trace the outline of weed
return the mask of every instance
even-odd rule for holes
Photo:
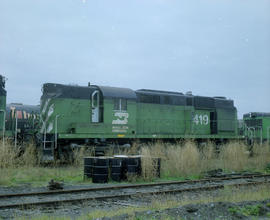
[[[242,208],[237,207],[229,208],[229,212],[231,212],[233,214],[239,213],[245,216],[259,216],[261,214],[261,210],[262,206],[260,205],[255,205],[253,206],[246,206]]]
[[[239,212],[239,208],[237,207],[232,207],[228,208],[228,211],[234,215],[238,212]]]
[[[243,212],[247,215],[259,216],[261,211],[262,206],[260,205],[256,205],[252,206],[249,206],[245,207],[244,211]]]
[[[269,162],[266,166],[265,171],[268,173],[270,173],[270,164]]]
[[[71,220],[71,218],[66,216],[64,217],[53,217],[52,219],[52,216],[47,216],[43,215],[35,218],[31,218],[31,219],[40,220],[52,220],[50,219],[59,220]],[[20,218],[16,218],[16,220],[29,220],[29,217],[18,217]]]

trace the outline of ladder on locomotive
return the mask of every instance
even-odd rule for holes
[[[47,161],[52,161],[54,160],[54,156],[55,142],[53,138],[52,137],[49,141],[47,138],[48,138],[46,132],[46,130],[44,134],[43,133],[42,142],[42,149],[43,147],[42,158],[43,156],[42,160]]]

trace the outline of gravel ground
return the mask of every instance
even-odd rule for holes
[[[223,202],[217,203],[202,204],[182,206],[161,211],[153,211],[151,210],[135,214],[135,216],[126,216],[128,215],[117,216],[112,219],[128,219],[126,218],[135,219],[163,219],[169,216],[172,219],[179,219],[180,216],[183,219],[247,219],[247,217],[237,210],[236,207],[242,207],[250,205],[261,205],[262,207],[259,214],[261,214],[255,218],[262,219],[270,219],[270,200],[265,201],[249,202],[237,203],[227,203]],[[98,210],[108,211],[126,207],[145,207],[155,200],[162,200],[162,196],[148,196],[144,197],[136,197],[119,200],[93,201],[89,201],[81,203],[71,204],[67,204],[58,206],[36,207],[32,209],[10,209],[0,210],[0,219],[13,219],[17,217],[24,216],[28,219],[30,217],[44,215],[51,216],[52,218],[56,216],[66,216],[70,218],[75,219],[90,212]],[[172,198],[180,201],[185,198],[194,199],[205,197],[214,197],[219,195],[219,191],[212,191],[210,192],[187,192],[174,195]],[[29,192],[40,191],[47,191],[47,187],[42,187],[34,188],[29,185],[16,187],[0,187],[0,194],[9,193]],[[65,186],[65,189],[74,189],[90,187],[110,186],[115,184],[90,184],[92,185]],[[228,210],[233,208],[235,212]],[[102,218],[105,219],[110,219],[112,218]],[[195,187],[196,184],[192,186]],[[235,181],[231,183],[237,182]]]
[[[135,219],[139,220],[148,219],[209,219],[270,219],[270,198],[269,200],[235,203],[222,202],[202,204],[191,204],[174,208],[167,209],[160,211],[156,211],[150,210],[142,212],[135,212],[135,214],[130,216],[125,214],[126,215],[115,216],[109,218],[105,217],[98,220],[107,220],[111,219],[116,220]],[[62,206],[61,208],[51,207],[29,210],[14,210],[12,213],[8,210],[0,211],[0,218],[7,219],[13,219],[17,217],[25,216],[27,219],[34,216],[44,215],[48,216],[52,219],[57,216],[68,217],[74,219],[96,210],[104,210],[104,212],[110,210],[116,210],[119,208],[124,207],[123,204],[129,204],[130,206],[147,205],[151,198],[147,201],[142,201],[138,198],[133,198],[133,199],[122,201],[117,201],[95,202],[76,205]],[[252,215],[247,216],[239,209],[251,206],[255,207],[259,205],[260,207],[259,212]]]
[[[37,202],[45,201],[60,200],[65,199],[90,198],[98,196],[122,194],[122,195],[127,194],[134,194],[140,192],[151,192],[155,191],[157,192],[167,190],[185,189],[193,187],[213,186],[225,184],[230,184],[243,183],[255,181],[254,179],[237,179],[233,180],[229,180],[208,182],[188,183],[178,184],[166,185],[146,187],[132,188],[121,189],[105,190],[75,193],[70,193],[50,195],[40,195],[34,196],[20,197],[0,198],[0,205]],[[73,189],[86,188],[86,186],[82,187],[83,186],[66,186],[65,189]],[[46,188],[28,189],[28,192],[32,192],[40,190],[41,191],[46,191]],[[18,190],[11,189],[12,193],[18,192],[21,193],[27,189],[25,187],[24,190]],[[256,181],[264,181],[264,178],[256,178]],[[93,184],[87,187],[94,188],[98,186]],[[10,193],[6,188],[5,193]],[[105,184],[108,186],[110,185]]]

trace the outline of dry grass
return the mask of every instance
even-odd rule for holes
[[[34,144],[30,143],[23,147],[26,149],[22,152],[19,147],[15,149],[14,145],[6,142],[4,146],[0,146],[0,185],[10,186],[24,184],[31,184],[37,186],[46,185],[50,179],[54,179],[58,181],[74,182],[75,183],[83,182],[83,171],[82,166],[83,160],[81,159],[83,156],[83,151],[81,150],[74,152],[76,157],[72,166],[66,167],[61,167],[56,163],[47,167],[41,166],[40,162],[39,155]]]
[[[166,154],[166,158],[164,162],[164,167],[163,171],[167,171],[167,175],[170,176],[184,176],[193,175],[198,173],[198,168],[200,168],[200,154],[197,148],[193,142],[187,142],[182,146],[170,146],[167,150]]]
[[[16,162],[16,158],[19,152],[17,151],[19,150],[14,150],[14,147],[9,143],[5,142],[5,143],[4,147],[1,141],[0,150],[0,168],[2,168],[13,167],[13,166]]]
[[[152,158],[161,158],[161,177],[166,179],[189,178],[197,178],[201,176],[207,171],[220,168],[227,172],[248,170],[257,171],[263,171],[270,162],[270,146],[266,144],[264,145],[254,145],[252,157],[248,151],[247,146],[240,142],[232,142],[220,147],[220,154],[216,153],[214,144],[208,143],[199,149],[194,142],[188,141],[188,142],[173,144],[166,144],[159,142],[152,144],[143,146],[136,142],[132,147],[122,153],[135,155],[139,153],[143,156],[142,163],[142,176],[143,180],[150,181],[156,178],[157,164],[157,160]],[[59,165],[49,168],[41,167],[39,157],[36,151],[36,147],[32,144],[27,145],[23,154],[11,144],[6,143],[4,147],[0,145],[0,174],[1,176],[0,185],[8,185],[16,183],[29,181],[33,180],[39,183],[39,179],[47,180],[48,179],[39,173],[45,174],[51,178],[62,180],[69,179],[67,180],[78,182],[82,181],[83,157],[94,154],[90,151],[86,151],[82,148],[73,152],[74,156],[74,160],[72,164],[72,169],[66,168],[68,170],[74,170],[74,173],[70,175],[66,173],[65,168],[59,168]],[[64,173],[61,176],[60,172]],[[81,175],[81,178],[77,175]]]
[[[143,179],[152,179],[155,177],[156,169],[156,165],[155,160],[148,159],[152,157],[154,158],[158,157],[161,158],[161,173],[163,177],[177,177],[198,174],[198,169],[200,166],[201,155],[196,146],[193,142],[186,142],[184,145],[178,144],[175,145],[158,143],[148,146],[144,146],[141,150],[141,154],[143,155],[142,166]]]
[[[224,169],[227,170],[232,170],[239,171],[247,169],[247,168],[249,161],[249,153],[247,149],[246,145],[242,144],[243,143],[232,142],[232,143],[222,146],[221,151],[219,157],[220,166]]]
[[[157,161],[152,157],[151,153],[150,148],[143,148],[142,150],[142,154],[143,156],[141,160],[142,172],[142,178],[147,181],[150,181],[156,178],[157,166]]]
[[[90,148],[90,149],[82,147],[81,148],[73,150],[73,159],[74,159],[71,164],[76,167],[82,167],[84,162],[83,158],[89,156],[94,156],[94,148]]]
[[[39,160],[38,159],[37,155],[36,148],[33,143],[30,143],[25,146],[25,151],[23,152],[21,151],[21,147],[17,147],[17,148],[12,144],[8,142],[6,142],[4,146],[1,143],[0,148],[0,168],[14,168],[24,166],[33,166],[37,164]]]
[[[264,169],[266,165],[270,163],[270,146],[266,144],[265,144],[261,146],[259,145],[255,145],[253,149],[253,157],[250,158],[250,164],[249,164],[251,168],[254,167],[256,167],[260,169]]]
[[[234,171],[241,171],[248,170],[261,171],[266,168],[267,164],[270,163],[270,149],[269,145],[253,145],[253,155],[250,156],[247,146],[240,142],[232,142],[222,146],[218,155],[216,152],[215,145],[211,143],[207,143],[204,147],[199,149],[194,142],[189,141],[182,144],[171,145],[158,143],[156,144],[145,146],[141,149],[141,153],[145,158],[154,157],[159,157],[162,159],[161,166],[161,171],[162,177],[168,178],[179,177],[199,176],[207,171],[219,168],[229,172]],[[152,179],[155,172],[153,161],[149,160],[142,163],[143,175],[144,179],[148,178]]]

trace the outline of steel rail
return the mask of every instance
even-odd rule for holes
[[[103,200],[121,198],[136,196],[152,195],[167,194],[172,194],[185,192],[200,191],[207,191],[219,189],[223,189],[225,186],[236,187],[255,185],[270,184],[270,182],[268,181],[259,181],[261,182],[257,182],[230,184],[223,184],[211,186],[197,187],[181,189],[164,190],[160,191],[143,192],[139,192],[126,194],[122,194],[98,196],[81,198],[70,199],[56,200],[48,201],[34,202],[22,203],[12,204],[0,205],[0,209],[21,208],[32,208],[33,206],[46,205],[57,205],[65,203],[71,203],[87,201],[94,200]]]
[[[161,186],[166,185],[185,184],[202,183],[207,182],[211,182],[227,180],[244,179],[261,178],[266,177],[270,177],[270,174],[265,174],[261,175],[257,175],[237,176],[230,177],[216,178],[212,178],[197,180],[175,181],[160,182],[156,183],[136,184],[121,185],[107,186],[98,187],[84,188],[79,189],[59,190],[48,191],[32,192],[18,193],[4,194],[0,194],[0,199],[9,197],[9,198],[13,197],[32,196],[44,195],[65,194],[72,193],[89,192],[94,191],[113,190],[118,189],[135,188],[146,187]]]

